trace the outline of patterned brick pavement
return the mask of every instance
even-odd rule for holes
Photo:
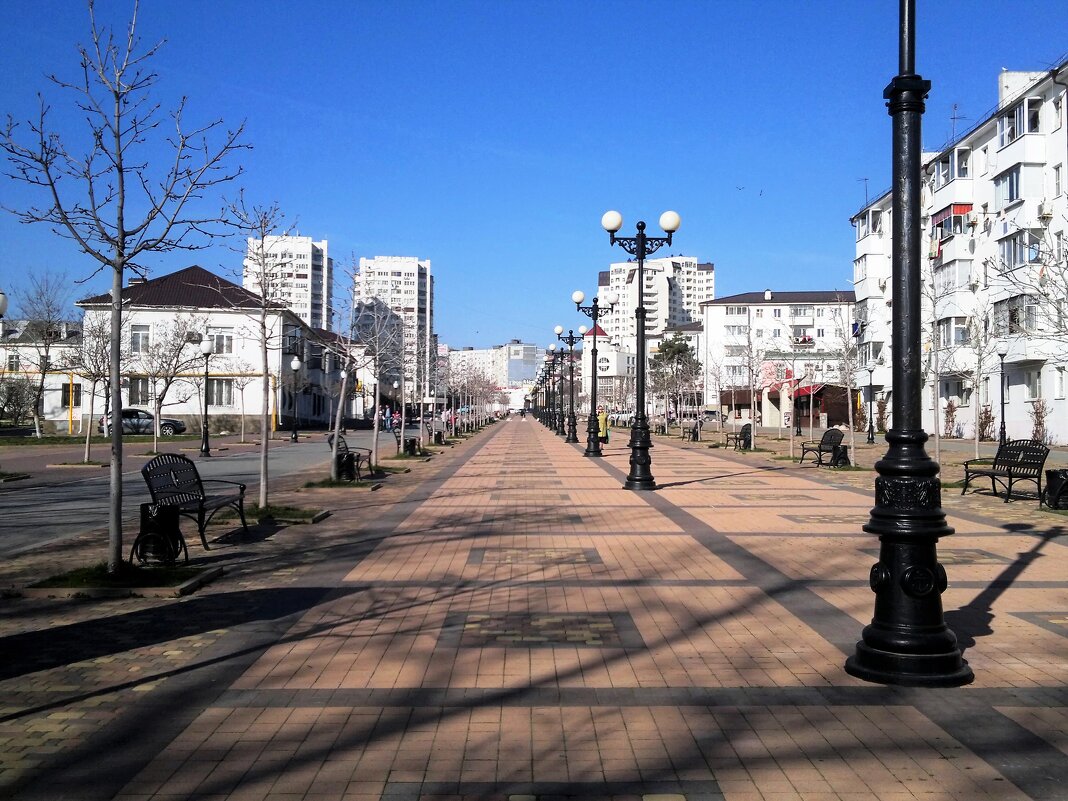
[[[473,799],[816,800],[1068,799],[1068,554],[1061,518],[980,497],[945,504],[957,534],[939,548],[951,579],[944,603],[977,677],[970,687],[948,690],[885,688],[854,680],[841,667],[873,610],[867,575],[877,543],[860,529],[871,505],[869,473],[836,473],[660,439],[652,454],[657,493],[622,491],[628,456],[624,436],[615,437],[604,460],[589,459],[528,418],[492,427],[371,493],[341,489],[277,492],[273,499],[329,508],[335,514],[319,525],[265,530],[192,555],[228,572],[189,598],[98,601],[4,598],[0,604],[0,796],[18,799]],[[92,554],[95,542],[89,538],[22,556],[0,571],[0,587]]]

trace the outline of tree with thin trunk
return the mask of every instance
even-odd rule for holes
[[[859,362],[859,350],[856,337],[854,336],[851,316],[852,306],[843,301],[831,308],[831,316],[834,327],[836,350],[835,357],[837,361],[838,374],[846,395],[849,439],[849,451],[855,466],[857,462],[856,435],[854,420],[854,405],[857,397],[855,393],[857,371],[864,367]]]
[[[106,315],[89,312],[83,315],[80,344],[76,347],[65,352],[61,365],[66,370],[75,374],[89,382],[88,401],[89,405],[85,435],[83,460],[86,464],[91,461],[91,443],[94,426],[96,391],[98,385],[103,386],[105,401],[109,398],[111,353],[110,318]],[[120,335],[120,362],[125,365],[129,356],[128,318],[124,317],[122,331]],[[105,432],[107,429],[109,409],[105,406],[104,412]]]
[[[41,416],[47,375],[55,366],[53,362],[53,349],[62,338],[70,318],[68,307],[70,294],[69,282],[64,274],[31,274],[28,290],[17,294],[21,314],[27,319],[22,338],[27,341],[28,368],[34,369],[37,374],[30,411],[34,425],[35,437],[42,438]]]
[[[381,402],[383,385],[391,386],[393,381],[400,379],[403,348],[403,331],[401,317],[377,297],[354,303],[352,334],[352,339],[364,349],[365,357],[375,381],[374,396],[374,411],[372,433],[372,464],[377,468],[379,461],[378,436],[381,419]]]
[[[126,269],[138,270],[143,256],[206,245],[219,212],[198,211],[206,195],[241,172],[227,167],[228,160],[242,147],[243,125],[227,131],[218,120],[191,129],[184,124],[185,99],[170,113],[170,126],[163,128],[159,105],[151,99],[158,77],[149,66],[163,42],[143,49],[136,33],[138,4],[124,35],[97,24],[94,0],[89,0],[90,45],[77,47],[81,74],[73,82],[51,76],[54,86],[75,96],[74,104],[87,128],[81,145],[73,133],[52,128],[48,104],[41,95],[38,114],[26,124],[26,137],[11,117],[0,132],[0,147],[9,159],[11,177],[40,190],[45,199],[38,205],[14,211],[21,222],[48,224],[57,234],[72,239],[80,251],[98,264],[98,270],[112,271],[111,408],[121,409],[120,363],[121,359],[122,290]],[[109,517],[108,570],[115,573],[122,559],[122,426],[112,426]]]
[[[262,373],[256,373],[253,365],[242,359],[234,359],[229,362],[233,376],[234,386],[239,390],[240,418],[240,443],[246,443],[246,411],[244,393],[245,389],[258,379],[262,378]]]
[[[153,427],[153,452],[158,451],[158,440],[162,410],[172,389],[177,390],[179,385],[186,384],[186,392],[177,399],[179,403],[187,401],[200,386],[203,380],[199,370],[203,357],[198,346],[206,332],[206,320],[205,316],[177,313],[165,321],[156,323],[150,332],[148,345],[131,359],[131,371],[147,378],[155,417]]]

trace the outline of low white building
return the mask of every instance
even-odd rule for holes
[[[790,408],[790,397],[816,397],[809,415],[828,414],[829,425],[842,422],[825,387],[841,386],[842,353],[852,347],[854,291],[848,290],[782,292],[769,290],[748,292],[709,301],[703,304],[705,348],[702,356],[706,405],[723,413],[732,412],[736,419],[749,422],[759,416],[762,426],[788,425],[784,415]],[[820,400],[825,400],[826,411],[820,411]]]

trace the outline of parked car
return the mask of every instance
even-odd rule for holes
[[[122,409],[121,415],[122,429],[123,434],[152,434],[154,429],[154,416],[149,412],[139,409]],[[160,435],[167,436],[184,433],[186,429],[185,423],[179,420],[170,418],[160,418]],[[97,424],[99,433],[104,433],[104,420],[102,416]]]

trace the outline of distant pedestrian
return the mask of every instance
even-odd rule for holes
[[[599,442],[607,444],[609,441],[609,431],[608,416],[603,406],[597,409],[598,434]]]

